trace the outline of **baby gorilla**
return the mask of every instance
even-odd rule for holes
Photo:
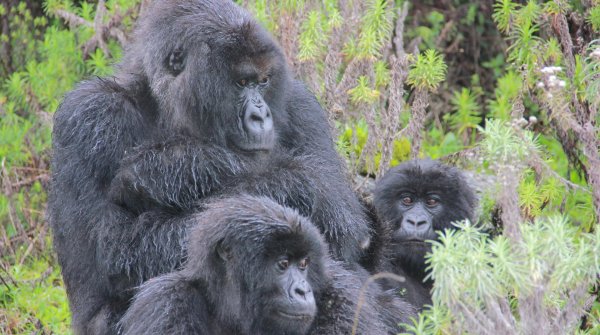
[[[392,272],[406,278],[406,282],[400,283],[389,280],[382,280],[385,289],[398,289],[409,302],[419,308],[431,301],[430,290],[432,285],[432,281],[425,281],[426,271],[425,254],[432,249],[428,240],[438,240],[438,231],[456,228],[451,223],[467,219],[473,221],[476,199],[473,191],[460,170],[431,160],[414,160],[402,164],[392,169],[377,183],[374,196],[374,204],[379,224],[377,228],[380,241],[377,243],[379,263],[375,265],[375,272]]]
[[[283,207],[266,197],[241,196],[216,200],[207,205],[207,210],[197,215],[197,223],[191,231],[187,263],[183,270],[151,279],[143,285],[120,323],[122,334],[289,334],[349,334],[352,328],[360,288],[365,278],[359,270],[350,270],[328,258],[326,246],[317,228],[295,210]],[[382,292],[376,284],[366,292],[359,330],[374,334],[392,334],[402,330],[396,325],[414,315],[414,308],[393,295]]]

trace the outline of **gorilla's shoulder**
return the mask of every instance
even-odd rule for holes
[[[289,119],[288,126],[292,133],[294,138],[297,143],[303,143],[312,148],[320,148],[312,151],[322,153],[323,149],[327,151],[329,156],[332,148],[333,139],[330,131],[326,113],[321,106],[313,92],[308,89],[306,85],[298,80],[294,79],[290,81],[287,93],[287,112]]]
[[[193,297],[193,292],[197,291],[198,287],[203,286],[202,282],[189,280],[180,272],[175,272],[153,278],[149,280],[139,288],[139,292],[136,296],[136,300],[144,301],[153,303],[164,304],[165,302],[164,297],[178,298],[200,298],[198,297]]]
[[[140,95],[135,89],[127,89],[116,81],[114,77],[100,78],[96,77],[79,83],[76,88],[67,94],[54,115],[54,136],[56,140],[74,140],[69,137],[78,133],[82,135],[98,133],[101,128],[104,132],[120,128],[126,129],[133,128],[143,122],[140,105],[143,101],[135,97]]]
[[[305,83],[297,79],[291,79],[289,85],[287,92],[288,97],[287,100],[288,106],[294,106],[298,108],[307,108],[314,107],[314,103],[315,104],[319,105],[318,111],[322,112],[322,108],[320,106],[314,93],[307,87]]]
[[[198,321],[178,319],[172,315],[194,315],[200,320],[206,320],[208,313],[206,307],[208,303],[198,288],[200,283],[186,280],[179,271],[151,279],[141,286],[132,305],[120,321],[120,327],[130,334],[149,334],[172,333],[183,334],[181,327],[188,326],[194,326]],[[178,320],[180,324],[175,324],[173,320]],[[136,322],[143,319],[145,322]]]
[[[136,108],[140,103],[140,88],[144,84],[131,82],[126,85],[120,84],[115,77],[95,77],[81,82],[71,91],[66,94],[64,99],[56,113],[56,118],[69,117],[75,114],[84,113],[97,113],[103,111],[115,111],[122,110],[129,105]]]

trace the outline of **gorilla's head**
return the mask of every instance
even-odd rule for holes
[[[120,74],[128,75],[135,74],[141,77],[159,108],[158,123],[167,130],[181,132],[199,139],[228,146],[243,151],[270,151],[276,143],[277,125],[285,120],[283,103],[289,78],[285,60],[282,52],[271,36],[244,10],[228,0],[157,0],[143,12],[134,33],[133,44],[126,50]]]
[[[377,214],[389,235],[388,253],[392,253],[392,258],[409,263],[415,268],[423,269],[424,254],[431,248],[427,240],[434,240],[438,238],[437,231],[456,228],[452,222],[468,219],[472,221],[476,204],[476,198],[463,173],[457,169],[432,160],[414,160],[403,163],[387,172],[383,178],[377,183],[374,196],[374,204]]]
[[[205,284],[210,302],[215,305],[221,319],[237,323],[242,333],[249,334],[306,334],[317,313],[316,301],[326,282],[323,265],[328,251],[316,227],[292,209],[283,207],[266,197],[241,196],[214,201],[207,206],[207,210],[198,216],[198,223],[191,232],[188,262],[184,271],[189,278]]]

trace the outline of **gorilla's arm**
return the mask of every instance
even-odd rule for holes
[[[202,290],[187,281],[180,273],[176,272],[155,278],[150,280],[143,285],[120,322],[119,327],[124,335],[165,334],[217,334],[222,333],[214,329],[209,323],[214,317],[210,316],[207,310],[208,304],[202,294]]]
[[[329,230],[324,232],[329,242],[333,241],[346,260],[355,261],[363,254],[370,241],[371,232],[366,210],[359,201],[357,195],[351,188],[351,184],[346,175],[346,168],[335,148],[328,120],[325,112],[312,93],[300,82],[295,82],[292,88],[288,104],[290,117],[294,126],[295,138],[299,151],[307,156],[304,163],[314,178],[318,189],[315,206],[311,218],[317,223],[325,223]]]
[[[232,177],[246,171],[250,161],[250,157],[237,154],[226,148],[217,145],[203,144],[188,138],[176,138],[165,142],[137,147],[132,154],[128,155],[123,161],[115,177],[112,181],[109,193],[112,201],[123,206],[134,213],[140,213],[155,208],[162,208],[177,211],[188,211],[192,209],[197,200],[207,196],[220,188],[223,183]]]
[[[397,334],[404,331],[399,323],[410,323],[410,317],[416,317],[416,310],[412,305],[390,293],[381,289],[377,283],[371,282],[363,292],[362,288],[369,278],[369,274],[359,267],[349,265],[339,262],[330,262],[327,267],[329,274],[330,282],[318,301],[319,311],[310,334],[351,334],[354,324],[359,302],[361,305],[356,334],[365,334],[380,335]]]

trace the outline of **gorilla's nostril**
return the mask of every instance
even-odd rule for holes
[[[250,117],[251,121],[258,122],[262,122],[264,121],[262,117],[258,115],[253,113],[253,114],[250,115]]]
[[[296,288],[295,291],[296,294],[300,296],[304,297],[306,293],[305,291],[299,288]]]

